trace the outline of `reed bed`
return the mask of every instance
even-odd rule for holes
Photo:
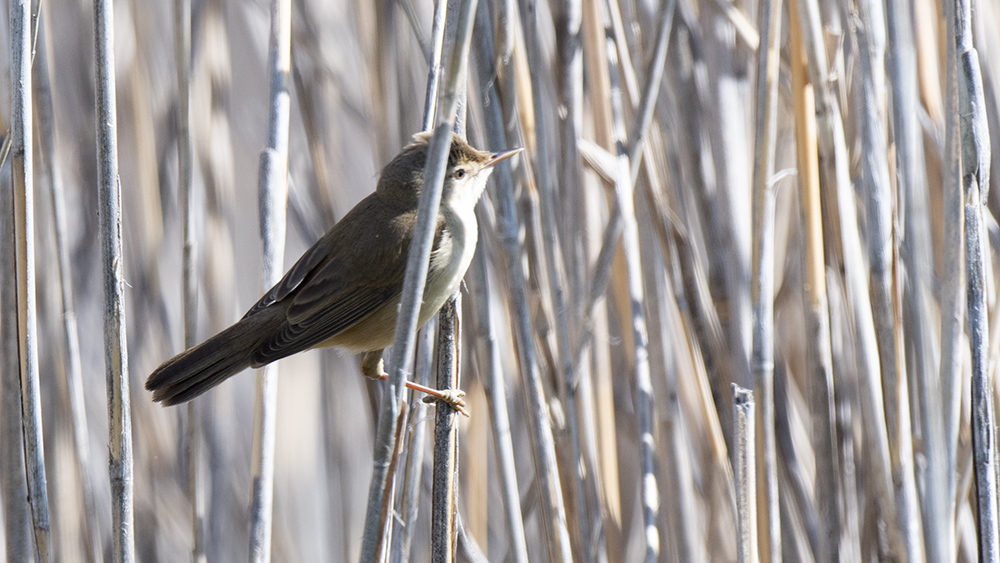
[[[85,3],[11,1],[8,6],[0,154],[3,158],[0,316],[2,552],[9,561],[642,561],[993,562],[1000,558],[997,444],[1000,230],[990,134],[1000,123],[1000,7],[995,2],[636,0],[278,0]],[[477,210],[481,240],[464,289],[420,334],[405,302],[386,383],[364,380],[355,359],[325,349],[290,357],[257,377],[242,373],[183,408],[162,408],[143,389],[144,378],[163,360],[231,324],[313,241],[374,187],[379,169],[422,129],[463,132],[477,148],[526,150],[497,169]],[[433,383],[432,372],[466,390],[469,419],[403,391],[402,377]],[[420,246],[415,244],[410,306],[420,294]],[[444,168],[428,167],[428,186]]]

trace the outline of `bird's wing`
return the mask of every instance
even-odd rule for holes
[[[357,230],[371,228],[371,224],[376,224],[383,218],[379,217],[374,221],[358,221],[365,216],[370,216],[378,206],[374,192],[361,201],[330,230],[307,250],[275,285],[256,302],[243,317],[249,317],[272,305],[280,302],[295,293],[303,283],[326,263],[337,260],[336,251],[331,254],[331,249],[344,248],[337,244],[338,240],[348,238],[352,232],[356,239],[359,234]]]
[[[356,237],[368,236],[369,241],[385,240],[386,244],[371,244],[362,250],[353,245],[330,245],[338,249],[335,254],[329,254],[302,279],[291,294],[285,322],[254,352],[253,365],[262,365],[315,346],[354,325],[383,305],[398,298],[401,292],[410,240],[409,233],[401,217],[381,217],[382,221],[369,221],[364,224],[356,224],[347,232]],[[435,240],[435,247],[440,237],[440,225]]]
[[[243,318],[249,317],[282,300],[292,293],[312,271],[320,265],[327,256],[326,235],[308,249],[280,280],[249,309]]]
[[[256,349],[252,359],[253,365],[263,365],[313,347],[354,325],[383,305],[399,295],[401,287],[401,277],[398,282],[394,281],[384,285],[363,287],[352,290],[335,292],[320,300],[316,301],[306,309],[293,305],[297,310],[293,321],[290,308],[288,317],[275,332]]]

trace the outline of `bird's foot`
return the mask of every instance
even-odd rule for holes
[[[410,381],[405,381],[406,387],[425,394],[423,401],[427,403],[443,402],[453,409],[467,417],[469,416],[464,398],[466,393],[459,389],[450,389],[440,390],[424,386]],[[364,376],[371,379],[387,379],[388,375],[384,369],[384,361],[382,357],[382,350],[366,352],[361,363],[361,371]]]
[[[467,417],[471,416],[466,409],[466,403],[464,399],[466,393],[460,389],[443,389],[445,390],[429,389],[435,393],[430,393],[421,386],[419,390],[428,394],[421,399],[426,403],[432,403],[441,402],[446,404],[456,411]]]

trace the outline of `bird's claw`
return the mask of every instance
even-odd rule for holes
[[[444,390],[437,390],[437,394],[429,394],[423,397],[423,402],[430,403],[442,402],[448,405],[453,409],[467,417],[471,416],[466,409],[466,403],[464,399],[466,393],[460,389],[446,389]]]

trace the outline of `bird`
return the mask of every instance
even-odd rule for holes
[[[311,348],[334,347],[349,353],[364,353],[360,371],[368,378],[385,379],[381,351],[392,343],[409,248],[413,237],[431,133],[414,134],[412,141],[382,169],[374,192],[362,200],[299,258],[284,276],[232,326],[164,362],[149,375],[145,385],[155,402],[176,405],[191,400],[247,368],[257,368]],[[458,135],[453,133],[418,323],[422,326],[458,288],[473,258],[479,233],[474,210],[494,166],[520,152],[521,148],[494,153],[475,149]]]

